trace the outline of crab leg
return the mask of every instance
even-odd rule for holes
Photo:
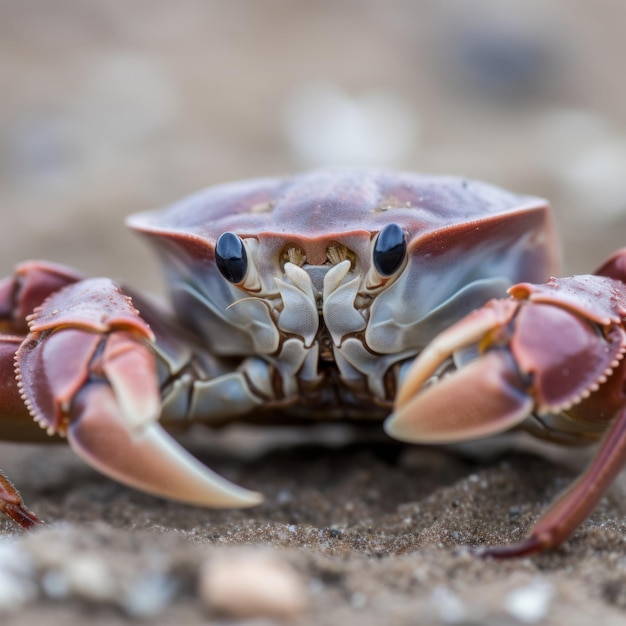
[[[596,270],[595,274],[619,280],[624,283],[626,283],[626,246],[616,251],[603,263],[601,267]]]
[[[0,336],[0,401],[5,409],[11,422],[7,428],[8,434],[15,436],[16,430],[24,435],[23,439],[36,439],[37,430],[29,419],[14,382],[13,361],[15,353],[21,342],[21,338],[17,336]],[[26,508],[22,498],[10,480],[0,472],[0,511],[24,528],[29,528],[42,523],[38,517]],[[4,428],[6,421],[1,419],[0,423]],[[0,432],[5,429],[0,428]]]
[[[26,319],[47,297],[66,286],[81,280],[82,276],[70,268],[61,265],[43,261],[26,261],[16,266],[13,275],[0,281],[0,330],[5,333],[18,334],[26,334],[28,330]]]
[[[28,261],[17,266],[13,276],[0,281],[0,404],[3,414],[0,423],[0,436],[3,440],[42,441],[47,438],[32,422],[25,407],[15,382],[15,354],[28,330],[25,319],[41,301],[57,290],[80,279],[77,273],[61,265],[39,261]],[[20,494],[9,479],[0,472],[0,511],[24,528],[29,528],[43,523],[36,515],[27,509]]]
[[[42,524],[42,521],[33,513],[27,509],[19,493],[11,482],[7,477],[0,473],[0,511],[9,517],[21,526],[26,529]]]
[[[159,384],[155,360],[150,347],[152,332],[120,289],[107,279],[91,279],[70,285],[49,297],[30,318],[30,333],[17,352],[18,376],[23,398],[36,421],[51,433],[67,434],[70,445],[85,461],[107,475],[125,484],[161,496],[193,504],[217,507],[255,505],[261,500],[260,495],[232,484],[205,467],[173,440],[157,422],[160,412]]]
[[[504,558],[523,556],[555,547],[565,541],[590,514],[623,467],[626,460],[626,409],[616,419],[589,467],[568,490],[567,489],[538,521],[527,538],[518,544],[483,548],[477,551],[478,555],[487,557]]]
[[[14,381],[14,356],[22,340],[20,336],[0,335],[0,403],[3,407],[5,414],[0,421],[0,435],[2,439],[18,439],[24,441],[32,441],[43,440],[42,433],[29,417]],[[26,529],[42,523],[38,517],[26,508],[22,498],[10,480],[0,472],[0,511],[12,519],[21,526]]]

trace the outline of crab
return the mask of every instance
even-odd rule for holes
[[[399,440],[430,444],[460,442],[518,429],[564,444],[589,443],[605,436],[588,470],[544,515],[521,544],[485,548],[483,555],[508,558],[552,548],[567,539],[592,510],[626,459],[626,249],[617,252],[593,275],[556,279],[558,249],[552,216],[546,201],[460,178],[387,171],[317,171],[288,178],[267,178],[212,187],[166,209],[131,216],[127,223],[157,248],[169,282],[171,311],[106,278],[86,278],[69,268],[42,261],[23,262],[0,286],[0,437],[17,440],[41,440],[41,434],[63,436],[78,455],[102,473],[129,486],[167,498],[205,507],[247,507],[260,503],[262,495],[231,483],[200,463],[167,432],[199,422],[218,428],[235,420],[258,423],[326,421],[383,422],[387,434]],[[40,524],[7,477],[0,477],[0,509],[25,529]]]

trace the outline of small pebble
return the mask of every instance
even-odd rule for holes
[[[13,540],[1,537],[0,540],[0,571],[5,571],[10,574],[33,578],[35,571],[35,567],[31,555],[22,549],[21,544]]]
[[[457,624],[466,620],[467,616],[467,610],[461,598],[448,588],[440,586],[434,589],[430,600],[437,610],[441,621],[447,624]]]
[[[550,601],[553,595],[553,590],[552,585],[545,581],[537,580],[528,585],[514,590],[506,595],[504,602],[505,609],[512,616],[523,623],[532,624],[539,622],[547,616]]]
[[[101,602],[113,599],[116,594],[116,587],[115,580],[104,560],[94,556],[83,555],[76,555],[64,565],[64,572],[67,578],[68,586],[75,595],[86,600]]]
[[[264,617],[283,619],[295,618],[304,611],[308,603],[306,588],[300,577],[288,564],[266,551],[248,550],[229,550],[223,553],[211,556],[200,570],[199,591],[201,597],[209,609],[228,616],[241,618]]]
[[[124,598],[121,605],[125,613],[132,617],[145,619],[157,616],[164,611],[175,595],[176,587],[172,579],[161,573],[151,572],[144,575],[133,585],[129,589]]]
[[[35,599],[37,595],[37,591],[34,582],[29,579],[13,575],[9,572],[2,570],[0,573],[0,613],[7,612],[16,611]]]
[[[24,552],[16,542],[2,538],[0,542],[0,613],[15,611],[37,598],[37,591],[34,579],[34,565],[28,553]]]
[[[67,576],[60,570],[56,569],[43,573],[41,580],[41,586],[44,593],[48,598],[59,601],[67,598],[70,593],[70,588]]]

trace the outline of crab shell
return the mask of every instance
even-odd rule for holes
[[[408,362],[439,332],[491,298],[503,296],[510,285],[519,281],[541,282],[556,269],[556,242],[551,215],[545,200],[513,194],[483,183],[458,178],[361,170],[357,171],[323,171],[287,178],[269,178],[212,187],[162,211],[138,214],[128,219],[129,226],[150,238],[165,263],[173,304],[180,319],[202,337],[214,354],[228,356],[260,356],[277,367],[283,396],[296,398],[302,386],[323,388],[320,362],[334,363],[343,385],[362,392],[363,401],[357,413],[371,414],[371,399],[387,408],[394,399],[384,377],[394,364]],[[406,259],[392,276],[381,276],[372,260],[376,237],[384,225],[399,224],[407,245]],[[235,232],[245,245],[249,266],[245,278],[238,284],[229,283],[216,267],[215,248],[218,237],[224,232]]]

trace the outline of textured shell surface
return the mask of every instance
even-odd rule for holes
[[[539,198],[515,194],[485,183],[455,177],[366,170],[323,170],[305,174],[281,178],[266,178],[218,185],[190,196],[165,210],[137,214],[128,220],[132,228],[156,235],[190,235],[214,242],[222,232],[233,231],[243,236],[253,236],[278,234],[308,239],[337,237],[352,232],[376,232],[387,223],[395,222],[401,225],[411,237],[487,217],[545,205],[545,201]]]

